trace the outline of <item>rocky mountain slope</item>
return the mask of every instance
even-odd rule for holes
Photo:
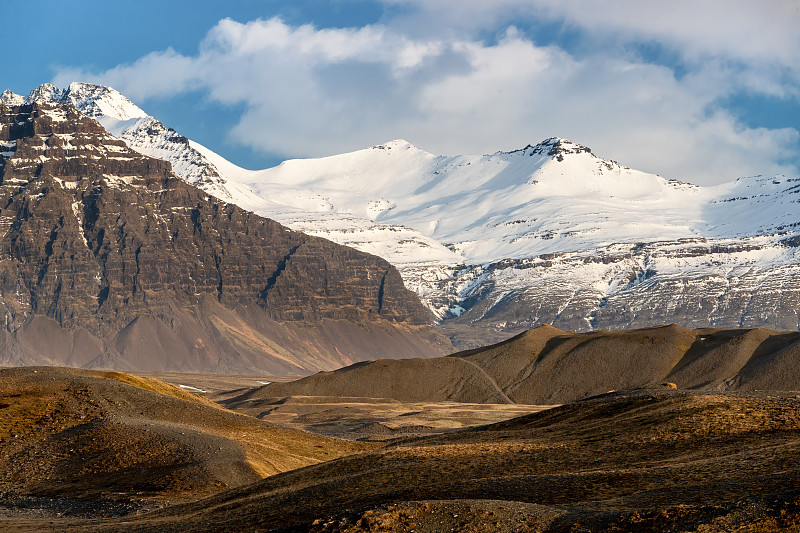
[[[293,382],[269,384],[247,393],[249,400],[295,396],[355,396],[413,401],[448,401],[493,403],[556,404],[578,400],[612,390],[655,387],[668,382],[680,388],[713,391],[800,390],[800,371],[796,365],[800,352],[800,332],[781,332],[764,329],[688,329],[674,325],[623,331],[564,332],[550,326],[541,326],[496,345],[463,352],[443,358],[369,361],[330,372],[322,372]]]
[[[256,172],[240,168],[164,126],[112,89],[76,83],[63,91],[44,85],[25,98],[7,93],[2,98],[31,101],[41,97],[69,101],[87,110],[134,150],[171,161],[178,175],[220,198],[303,231],[380,255],[398,267],[407,286],[416,291],[460,347],[478,346],[547,322],[563,329],[627,328],[674,322],[690,327],[766,327],[797,330],[800,324],[795,308],[800,304],[798,258],[800,206],[795,200],[800,192],[798,177],[751,177],[715,187],[700,187],[641,172],[595,156],[588,148],[557,138],[515,151],[482,156],[435,156],[399,140],[356,152],[318,159],[287,161],[277,167]]]
[[[147,370],[298,373],[341,366],[365,358],[442,354],[450,344],[430,327],[430,315],[413,293],[405,289],[397,271],[383,259],[296,232],[208,195],[173,174],[170,163],[135,152],[73,106],[35,98],[31,104],[0,107],[0,322],[1,364],[67,364],[76,366]]]
[[[296,230],[325,237],[335,241],[388,259],[393,264],[404,266],[439,264],[446,265],[460,261],[458,256],[436,241],[411,228],[376,222],[367,218],[331,211],[324,197],[316,192],[294,187],[280,187],[273,191],[274,197],[268,197],[254,190],[246,183],[233,180],[231,176],[249,172],[232,164],[206,148],[186,138],[147,114],[113,88],[76,82],[62,90],[51,84],[45,84],[35,89],[26,97],[7,91],[0,95],[0,103],[31,103],[37,101],[53,101],[73,105],[101,123],[106,129],[135,150],[147,155],[169,161],[177,175],[215,196],[266,217],[278,220]]]

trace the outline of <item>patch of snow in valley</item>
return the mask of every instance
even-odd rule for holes
[[[183,388],[181,389],[187,390],[193,392],[203,393],[207,393],[208,391],[191,386],[179,384],[178,387]]]

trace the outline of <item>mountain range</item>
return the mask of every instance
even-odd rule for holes
[[[482,156],[437,156],[398,140],[351,153],[317,159],[292,160],[262,171],[245,170],[161,124],[112,88],[73,82],[66,90],[43,84],[25,98],[5,92],[0,101],[29,102],[45,99],[68,103],[97,120],[134,150],[169,161],[177,175],[212,195],[298,230],[381,256],[398,268],[407,287],[415,291],[458,347],[478,346],[545,323],[567,330],[616,329],[675,322],[687,326],[798,328],[797,260],[800,178],[754,176],[713,187],[702,187],[642,172],[596,157],[589,148],[556,137],[515,151]]]
[[[64,90],[44,84],[25,97],[5,92],[0,101],[30,102],[45,99],[69,103],[100,122],[109,132],[140,153],[167,160],[178,176],[216,197],[301,231],[383,257],[398,269],[407,287],[416,292],[458,348],[477,347],[546,323],[564,330],[620,329],[676,322],[687,327],[764,327],[798,330],[797,247],[800,243],[799,178],[753,176],[712,187],[702,187],[634,170],[594,155],[589,148],[555,137],[519,150],[480,156],[436,156],[400,140],[342,155],[285,162],[276,167],[258,171],[243,169],[167,127],[111,88],[74,82]]]

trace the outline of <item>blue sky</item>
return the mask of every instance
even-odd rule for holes
[[[292,157],[313,157],[351,151],[400,137],[437,154],[482,153],[515,149],[555,135],[592,147],[597,155],[664,176],[709,185],[752,174],[800,173],[800,1],[674,0],[670,2],[555,0],[417,0],[250,1],[170,0],[108,1],[0,0],[5,26],[6,56],[0,75],[0,88],[24,94],[43,82],[86,81],[111,85],[169,126],[247,168],[263,168]]]

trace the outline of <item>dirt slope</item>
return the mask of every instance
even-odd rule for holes
[[[35,367],[0,370],[0,493],[54,497],[124,499],[178,499],[193,498],[257,480],[263,477],[359,451],[363,446],[269,424],[225,410],[205,399],[163,382],[116,372],[97,372],[63,368]]]
[[[254,399],[300,395],[383,397],[406,401],[512,402],[530,404],[559,404],[614,390],[648,387],[671,381],[682,389],[700,389],[713,391],[800,390],[800,333],[757,329],[688,329],[674,325],[624,331],[564,332],[549,326],[541,326],[499,344],[430,360],[415,359],[365,362],[332,372],[323,372],[294,382],[270,384],[248,394]]]
[[[446,401],[454,399],[458,401],[481,403],[509,403],[508,399],[483,369],[464,359],[445,357],[426,360],[417,358],[413,359],[393,360],[385,359],[357,364],[332,372],[323,372],[292,382],[270,384],[246,393],[241,399],[273,396],[356,396],[378,398],[393,398],[405,401]]]
[[[614,394],[567,405],[482,428],[404,442],[379,450],[285,473],[194,503],[176,506],[121,523],[94,524],[91,529],[133,531],[222,531],[245,530],[320,531],[648,531],[728,531],[747,525],[747,531],[793,530],[800,522],[800,398],[759,395],[707,394],[664,390]]]

